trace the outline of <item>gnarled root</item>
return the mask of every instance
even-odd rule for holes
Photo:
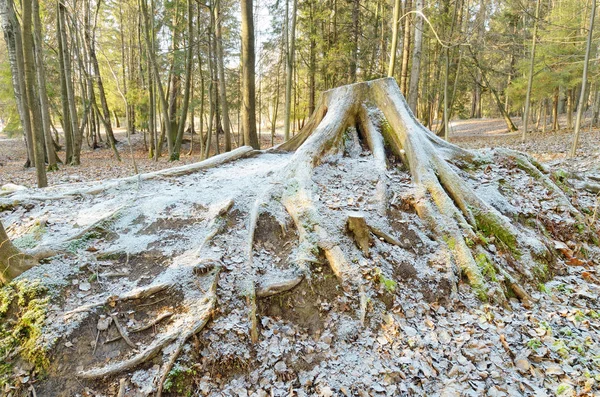
[[[173,320],[169,329],[165,332],[159,334],[153,342],[128,359],[100,367],[79,372],[78,377],[85,379],[95,379],[113,375],[132,369],[151,359],[166,347],[174,343],[176,346],[169,359],[162,369],[158,388],[158,396],[162,390],[162,385],[181,351],[182,347],[191,336],[199,332],[208,323],[216,304],[217,296],[216,292],[220,270],[217,266],[206,278],[211,283],[203,297],[186,298],[181,304],[190,309],[186,312],[171,316]]]

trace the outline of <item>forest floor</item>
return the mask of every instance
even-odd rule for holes
[[[507,133],[503,119],[452,120],[450,141],[463,147],[473,149],[504,147],[528,153],[540,161],[556,165],[565,161],[572,144],[572,130],[563,129],[556,132],[528,133],[526,143],[521,142],[521,132]],[[110,179],[130,176],[134,174],[132,158],[125,131],[117,128],[115,135],[119,142],[118,146],[123,162],[115,161],[112,151],[103,143],[99,149],[91,149],[84,141],[81,165],[77,167],[60,165],[57,172],[48,173],[49,185],[75,182]],[[22,138],[8,138],[0,132],[0,186],[9,183],[31,187],[35,186],[35,170],[23,168],[26,152]],[[139,171],[142,173],[200,161],[198,137],[194,136],[194,148],[191,154],[189,135],[184,139],[181,160],[176,163],[169,162],[164,154],[158,161],[148,158],[148,152],[145,148],[143,133],[137,133],[131,136],[133,155]],[[585,122],[581,135],[577,161],[566,161],[579,169],[597,162],[600,151],[600,129],[591,130]],[[264,132],[261,136],[261,148],[271,147],[271,135]],[[281,127],[274,136],[274,145],[283,142]],[[520,119],[514,118],[515,125],[520,126]],[[566,124],[563,116],[560,120],[562,126]],[[224,138],[220,136],[221,150]],[[59,157],[64,157],[64,151],[60,151]],[[233,146],[237,147],[235,136]]]
[[[351,308],[357,298],[344,292],[327,266],[314,265],[315,282],[302,284],[292,291],[259,301],[257,310],[260,332],[258,344],[248,344],[247,308],[235,287],[243,276],[246,215],[272,174],[289,162],[289,154],[264,154],[179,178],[163,178],[143,184],[116,187],[101,195],[61,198],[60,194],[76,186],[94,188],[94,181],[133,175],[124,133],[116,133],[124,162],[117,165],[108,149],[84,150],[81,167],[64,167],[48,176],[51,185],[84,181],[77,185],[49,188],[59,199],[37,202],[1,212],[8,232],[23,248],[66,241],[68,253],[28,272],[32,279],[41,277],[44,287],[54,291],[45,313],[43,340],[54,348],[42,377],[30,364],[16,363],[12,387],[4,390],[6,396],[14,390],[36,390],[42,396],[116,396],[123,381],[125,396],[150,396],[161,367],[154,360],[130,372],[93,381],[79,380],[74,373],[130,356],[186,317],[180,302],[199,297],[189,290],[160,292],[136,303],[107,300],[108,304],[91,313],[69,313],[83,304],[121,294],[155,280],[196,279],[194,290],[209,293],[210,274],[197,276],[186,256],[214,227],[219,205],[234,197],[235,209],[225,223],[231,234],[216,237],[208,251],[223,260],[224,268],[219,281],[219,305],[213,320],[183,351],[179,362],[169,374],[167,395],[178,396],[397,396],[598,396],[600,387],[600,259],[594,254],[585,260],[587,245],[568,239],[554,248],[563,253],[553,279],[533,287],[531,308],[512,298],[507,307],[481,303],[464,282],[459,285],[458,300],[441,304],[416,291],[416,271],[406,264],[434,259],[435,246],[422,231],[424,227],[413,214],[402,212],[397,222],[411,249],[390,248],[390,257],[400,263],[391,282],[357,264],[379,291],[368,305],[367,327],[360,326]],[[571,133],[528,134],[528,143],[520,143],[520,135],[500,132],[497,120],[455,121],[451,141],[468,148],[507,147],[527,152],[552,166],[600,175],[600,130],[582,132],[580,154],[574,161],[564,159],[570,145]],[[368,211],[374,190],[367,155],[319,165],[314,176],[319,182],[319,211],[333,215],[334,224],[343,211]],[[266,277],[285,277],[285,259],[297,238],[266,217],[256,238],[254,261]],[[550,195],[523,172],[513,169],[499,175],[516,197],[509,202],[519,213],[551,215],[560,213],[551,200],[539,200]],[[34,185],[34,171],[22,169],[24,153],[20,139],[0,139],[0,184]],[[130,335],[137,348],[129,347],[107,319],[116,318],[130,330],[168,313],[171,317],[143,332]],[[131,139],[141,173],[174,166],[163,158],[157,163],[146,158],[141,133]],[[586,221],[596,225],[599,197],[567,188],[571,200],[595,215]],[[388,175],[398,189],[408,189],[411,179],[407,172],[395,167]],[[473,180],[468,182],[483,195],[491,180]],[[199,155],[184,155],[178,165],[198,161]],[[559,229],[563,220],[556,214],[556,224]]]

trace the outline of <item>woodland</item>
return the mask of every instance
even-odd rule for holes
[[[593,0],[0,0],[0,20],[4,37],[0,47],[0,395],[13,396],[596,396],[600,391],[600,36]]]

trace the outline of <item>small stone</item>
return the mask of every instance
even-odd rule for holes
[[[64,346],[68,348],[72,347],[73,345],[74,344],[69,341],[68,341],[66,342],[65,342]]]
[[[84,291],[89,291],[91,288],[91,284],[88,282],[81,282],[79,285],[79,290]]]
[[[108,329],[112,321],[112,317],[102,316],[101,316],[97,324],[97,330],[102,331],[104,331]]]
[[[322,389],[321,387],[321,391],[319,395],[319,396],[324,397],[331,397],[333,396],[333,392],[331,388],[327,387],[323,387]]]

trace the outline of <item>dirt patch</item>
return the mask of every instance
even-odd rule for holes
[[[312,278],[303,280],[298,286],[287,292],[267,298],[258,301],[258,310],[259,316],[266,316],[284,320],[294,324],[312,335],[320,334],[323,330],[325,313],[330,310],[342,294],[341,287],[338,280],[328,266],[316,266]]]
[[[98,325],[101,318],[107,318],[111,314],[115,315],[121,325],[129,330],[145,325],[163,313],[168,312],[174,313],[183,298],[182,294],[176,290],[167,294],[159,293],[140,301],[118,302],[113,308],[109,305],[98,309],[96,313],[90,314],[71,335],[58,341],[50,359],[50,367],[46,370],[47,381],[42,380],[35,385],[38,395],[64,397],[80,394],[85,387],[101,393],[116,395],[118,383],[117,377],[111,377],[98,381],[89,382],[81,380],[76,377],[76,372],[116,360],[121,360],[132,354],[133,350],[122,338],[111,342],[120,335],[112,322],[107,330],[98,332]],[[144,331],[128,334],[133,343],[139,346],[146,346],[151,343],[155,336],[169,326],[169,319],[167,318],[154,326]],[[139,368],[151,367],[154,363],[150,362]]]
[[[267,213],[263,213],[258,217],[255,239],[255,245],[254,252],[260,252],[261,256],[265,254],[271,258],[276,267],[281,268],[288,268],[290,254],[297,247],[298,237],[294,224],[291,218],[288,215],[283,222],[278,221],[275,217]]]

